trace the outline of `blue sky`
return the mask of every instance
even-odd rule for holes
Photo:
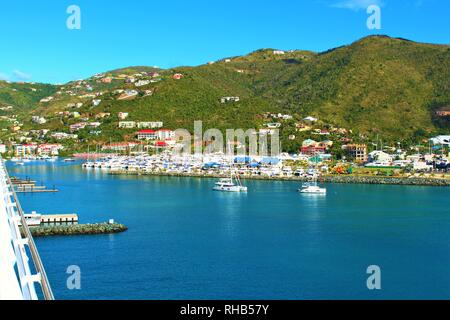
[[[450,1],[446,0],[242,0],[135,0],[119,1],[97,0],[41,0],[37,1],[21,0],[2,0],[0,6],[0,28],[1,32],[0,63],[0,79],[15,81],[30,81],[54,83],[63,83],[71,80],[89,77],[95,73],[132,65],[155,65],[165,68],[183,65],[197,65],[224,57],[245,54],[261,48],[298,49],[321,51],[352,42],[369,34],[383,34],[424,42],[450,44]],[[366,28],[367,6],[374,3],[381,7],[382,29],[373,31]],[[67,9],[72,4],[81,8],[81,30],[70,30],[66,27]]]

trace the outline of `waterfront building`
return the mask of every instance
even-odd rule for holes
[[[368,161],[372,163],[372,162],[385,163],[391,163],[392,161],[392,156],[382,151],[377,150],[368,154]]]
[[[113,143],[106,145],[102,146],[102,150],[107,151],[107,150],[112,151],[128,151],[137,146],[138,144],[139,143],[129,142],[120,142],[118,143]]]
[[[59,151],[63,149],[64,147],[60,144],[42,144],[37,147],[37,154],[40,155],[48,155],[55,156],[59,155]]]
[[[367,146],[364,144],[349,144],[342,147],[348,154],[350,158],[355,159],[353,160],[357,163],[364,163],[368,161]]]

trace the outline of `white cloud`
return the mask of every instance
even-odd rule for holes
[[[17,81],[27,81],[31,80],[31,75],[30,75],[19,70],[14,70],[13,73],[13,78]]]
[[[0,80],[11,81],[21,82],[25,82],[30,81],[32,77],[31,75],[26,73],[19,70],[15,70],[10,74],[4,72],[0,72]]]
[[[374,5],[383,6],[384,4],[382,0],[344,0],[336,3],[332,4],[332,7],[354,10],[354,11],[365,10],[371,5]]]

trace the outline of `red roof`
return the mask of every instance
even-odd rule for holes
[[[156,144],[156,146],[164,147],[167,146],[167,143],[163,141],[157,141]]]
[[[153,130],[141,130],[137,133],[146,133],[151,134],[156,132]]]

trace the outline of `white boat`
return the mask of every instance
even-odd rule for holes
[[[20,166],[24,166],[26,164],[23,162],[16,162],[16,165]]]
[[[300,193],[317,194],[326,194],[327,190],[326,188],[322,188],[316,185],[304,185],[299,191]]]
[[[223,178],[216,182],[214,188],[213,186],[213,190],[217,191],[232,192],[247,192],[247,187],[241,185],[239,179],[237,184],[235,183],[234,182],[232,178]]]
[[[71,158],[66,158],[62,161],[67,162],[75,162],[75,159]]]

